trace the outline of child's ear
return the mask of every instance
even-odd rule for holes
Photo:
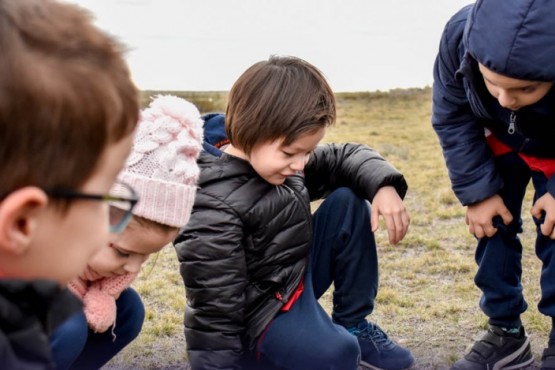
[[[40,212],[48,203],[48,198],[44,191],[36,187],[29,186],[17,190],[9,194],[0,203],[0,250],[4,253],[19,255],[25,253],[31,243],[38,224],[37,219]]]

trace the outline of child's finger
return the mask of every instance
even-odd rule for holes
[[[504,207],[499,214],[502,218],[505,225],[511,224],[509,223],[512,222],[513,218],[512,214],[511,213],[508,209],[509,208]]]
[[[553,238],[554,228],[555,225],[553,219],[550,219],[552,218],[546,216],[542,225],[541,226],[541,230],[543,235],[548,236],[551,238]]]
[[[390,217],[384,217],[385,224],[387,229],[388,235],[389,240],[390,244],[395,245],[397,242],[397,228],[395,222],[394,217],[388,216]]]
[[[541,211],[542,211],[541,207],[538,206],[537,203],[533,205],[530,211],[531,215],[536,218],[539,219],[541,216]]]
[[[372,232],[376,232],[378,228],[379,224],[379,212],[377,208],[378,207],[372,207],[371,210],[371,228]]]
[[[401,240],[402,240],[406,232],[408,226],[400,213],[393,218],[395,225],[395,239],[393,243],[391,244],[396,244]]]

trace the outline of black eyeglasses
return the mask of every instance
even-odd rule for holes
[[[111,233],[118,233],[124,230],[128,224],[132,216],[132,211],[139,199],[138,195],[130,185],[122,182],[116,182],[115,187],[117,187],[119,195],[101,194],[89,194],[76,191],[72,189],[58,188],[46,192],[50,197],[65,199],[86,199],[107,202],[109,206],[109,229]]]

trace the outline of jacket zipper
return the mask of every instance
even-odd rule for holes
[[[510,121],[508,129],[508,133],[511,135],[513,135],[516,131],[516,113],[513,111],[511,111],[510,116]]]
[[[288,302],[288,299],[284,298],[285,290],[286,289],[280,288],[279,290],[275,292],[275,298],[279,301],[285,304],[286,303]]]
[[[282,288],[275,292],[275,297],[276,299],[284,304],[288,302],[288,299],[283,296],[287,293],[286,287],[282,287]],[[302,206],[304,203],[302,197],[295,192],[292,188],[285,184],[281,185],[287,190],[288,190],[294,200],[298,201]],[[309,209],[307,210],[303,205],[302,209],[303,208],[307,215],[308,225],[311,231],[312,229],[312,223],[311,225],[312,216]],[[296,289],[298,284],[298,282],[295,288]],[[301,278],[302,280],[302,275]]]

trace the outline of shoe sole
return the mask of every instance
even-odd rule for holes
[[[522,346],[516,351],[512,354],[506,357],[495,364],[491,370],[510,370],[519,369],[527,367],[532,364],[534,360],[533,356],[529,359],[523,362],[510,366],[505,367],[503,366],[511,362],[517,358],[522,355],[529,345],[529,340],[527,337],[526,340]],[[378,367],[374,366],[361,360],[360,365],[368,369],[375,370],[388,370]],[[412,365],[412,363],[410,367],[398,370],[404,370],[409,369]]]
[[[361,366],[368,369],[375,370],[389,370],[387,369],[386,369],[374,366],[361,360],[359,364]],[[400,370],[404,370],[408,369],[413,365],[411,364],[410,366],[402,369],[397,369]]]

